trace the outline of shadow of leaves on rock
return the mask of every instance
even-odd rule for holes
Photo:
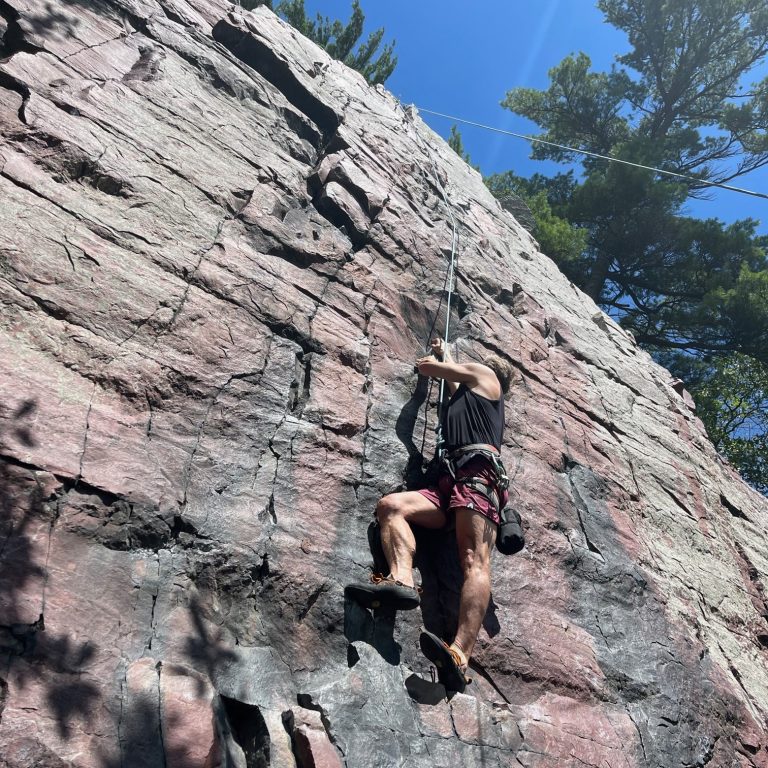
[[[44,517],[44,492],[30,470],[11,458],[4,434],[0,430],[0,533],[2,540],[0,547],[0,624],[6,636],[5,641],[15,638],[9,647],[26,649],[32,639],[24,626],[24,611],[20,603],[25,590],[35,580],[43,581],[46,571],[36,560],[32,545],[32,525]],[[24,420],[36,411],[37,406],[35,400],[26,400],[8,417],[2,414],[10,425],[7,429],[14,439],[30,449],[36,445],[31,432]],[[26,623],[30,627],[40,621],[41,617],[35,621]],[[2,642],[0,650],[8,647]]]
[[[34,448],[36,443],[30,424],[37,411],[36,400],[26,399],[10,413],[4,408],[0,414],[4,425],[0,435],[0,616],[0,656],[4,669],[3,687],[12,695],[34,685],[43,687],[45,699],[54,717],[59,735],[68,740],[75,720],[90,725],[99,695],[98,687],[83,677],[84,670],[95,656],[96,646],[88,641],[80,643],[67,636],[46,631],[44,609],[48,574],[45,561],[49,545],[42,549],[38,543],[43,536],[48,542],[57,520],[58,484],[51,475],[36,470],[15,459],[8,440],[27,448]]]
[[[158,701],[145,694],[128,703],[125,710],[121,714],[121,723],[119,741],[119,751],[117,755],[101,755],[100,762],[101,768],[124,768],[127,764],[135,768],[154,768],[159,764],[169,764],[168,762],[162,763],[159,756],[164,754],[159,720]]]
[[[41,51],[40,40],[52,32],[63,38],[74,37],[82,22],[71,12],[67,13],[68,7],[78,8],[94,8],[93,4],[83,0],[60,0],[56,2],[48,2],[34,12],[24,11],[23,19],[18,10],[8,3],[0,3],[0,16],[6,20],[6,30],[0,41],[0,55],[4,58],[9,57],[19,52],[35,53]]]
[[[36,446],[26,419],[34,414],[37,408],[36,400],[25,400],[10,414],[5,407],[0,412],[4,425],[0,433],[0,534],[2,538],[0,545],[0,653],[21,653],[33,650],[36,631],[42,628],[42,615],[32,618],[22,604],[26,590],[37,581],[42,585],[45,575],[45,568],[37,560],[32,542],[34,524],[46,518],[44,507],[44,491],[30,470],[12,457],[5,434],[9,434],[10,438],[28,448]]]
[[[97,686],[85,681],[79,680],[72,683],[63,683],[50,686],[47,696],[47,702],[56,719],[57,730],[61,737],[68,740],[72,734],[71,722],[76,718],[89,727],[92,725],[94,710],[100,694]]]
[[[45,4],[43,12],[35,15],[29,15],[25,18],[34,33],[41,34],[54,30],[62,35],[69,36],[73,35],[80,24],[79,20],[70,14],[64,13],[60,8],[70,6],[93,7],[91,3],[74,0],[59,0],[58,3],[49,2]]]
[[[238,660],[237,654],[225,644],[225,631],[220,628],[214,632],[210,630],[206,622],[207,612],[205,605],[199,594],[194,594],[190,602],[189,609],[196,634],[187,637],[184,647],[184,655],[196,670],[205,670],[208,679],[216,679],[216,672],[224,666]],[[201,680],[198,684],[198,691],[201,695],[205,690],[205,685]]]
[[[58,733],[62,738],[69,739],[72,732],[72,723],[76,718],[88,726],[92,725],[95,707],[100,695],[99,690],[95,684],[82,678],[82,671],[95,658],[97,647],[89,641],[79,643],[64,635],[52,635],[41,632],[34,652],[30,659],[35,678],[46,683],[46,701],[55,717]],[[20,675],[21,684],[24,685],[25,675]],[[50,673],[55,673],[55,679]]]
[[[99,758],[99,765],[103,768],[158,768],[158,766],[172,766],[176,768],[201,768],[200,759],[196,758],[182,745],[167,744],[165,736],[183,725],[179,717],[171,713],[162,713],[158,689],[155,693],[143,692],[126,697],[122,704],[124,708],[120,716],[119,745],[118,753],[113,755],[101,754]],[[216,762],[211,761],[210,765],[220,765]]]

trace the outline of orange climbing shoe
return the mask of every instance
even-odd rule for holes
[[[364,607],[373,609],[383,607],[390,607],[400,610],[410,610],[418,607],[420,603],[420,592],[417,588],[405,585],[401,582],[378,574],[372,574],[370,582],[366,583],[355,583],[348,585],[345,589],[345,594]]]
[[[422,653],[436,667],[439,682],[445,687],[446,691],[463,693],[470,679],[465,676],[466,667],[460,655],[433,633],[423,631],[420,636],[420,645]]]

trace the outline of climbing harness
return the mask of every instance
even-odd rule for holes
[[[501,513],[501,500],[498,492],[502,492],[509,487],[509,478],[499,453],[495,446],[484,444],[470,444],[444,454],[442,464],[455,482],[478,492],[485,497],[497,512]],[[488,460],[492,467],[496,476],[496,483],[490,483],[478,476],[470,476],[457,479],[457,472],[477,456],[481,456]]]
[[[499,453],[495,446],[487,444],[468,444],[445,454],[444,461],[451,475],[455,479],[457,471],[475,457],[479,455],[487,458],[493,467],[498,479],[498,486],[500,490],[506,490],[509,486],[509,479]]]

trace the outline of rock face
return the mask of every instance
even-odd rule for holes
[[[393,97],[331,59],[266,10],[245,14],[222,0],[2,0],[0,102],[2,433],[0,580],[0,765],[91,768],[490,766],[753,767],[768,765],[768,578],[768,506],[715,453],[694,413],[669,376],[559,273],[523,228],[489,196],[478,175]],[[499,351],[517,367],[508,407],[504,456],[527,528],[528,548],[518,557],[494,556],[493,598],[473,660],[473,685],[447,702],[416,643],[421,623],[448,638],[455,627],[459,578],[451,531],[419,536],[424,609],[406,615],[372,614],[344,601],[344,584],[366,576],[372,559],[367,530],[379,495],[422,480],[421,454],[432,455],[435,394],[411,372],[442,302],[451,234],[449,207],[459,226],[459,273],[451,329],[460,360]]]

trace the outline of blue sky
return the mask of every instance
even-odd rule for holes
[[[517,86],[544,88],[548,83],[547,71],[570,53],[583,51],[591,57],[594,70],[608,70],[615,56],[629,49],[625,35],[604,22],[602,15],[590,0],[440,0],[360,0],[366,16],[366,32],[385,26],[387,40],[395,39],[398,65],[386,85],[401,101],[523,134],[538,134],[537,126],[498,106],[508,90]],[[530,146],[526,141],[459,124],[465,148],[484,174],[511,170],[526,177],[534,172],[553,173],[564,166],[529,160]],[[690,202],[689,213],[702,218],[719,218],[728,222],[748,216],[762,221],[757,231],[768,235],[768,201],[728,191],[713,191],[710,200]],[[351,12],[351,0],[305,0],[307,12],[347,20]],[[730,183],[757,191],[768,192],[768,168],[763,168]],[[422,118],[439,134],[447,137],[452,121],[422,113]],[[767,65],[760,76],[768,74]]]

